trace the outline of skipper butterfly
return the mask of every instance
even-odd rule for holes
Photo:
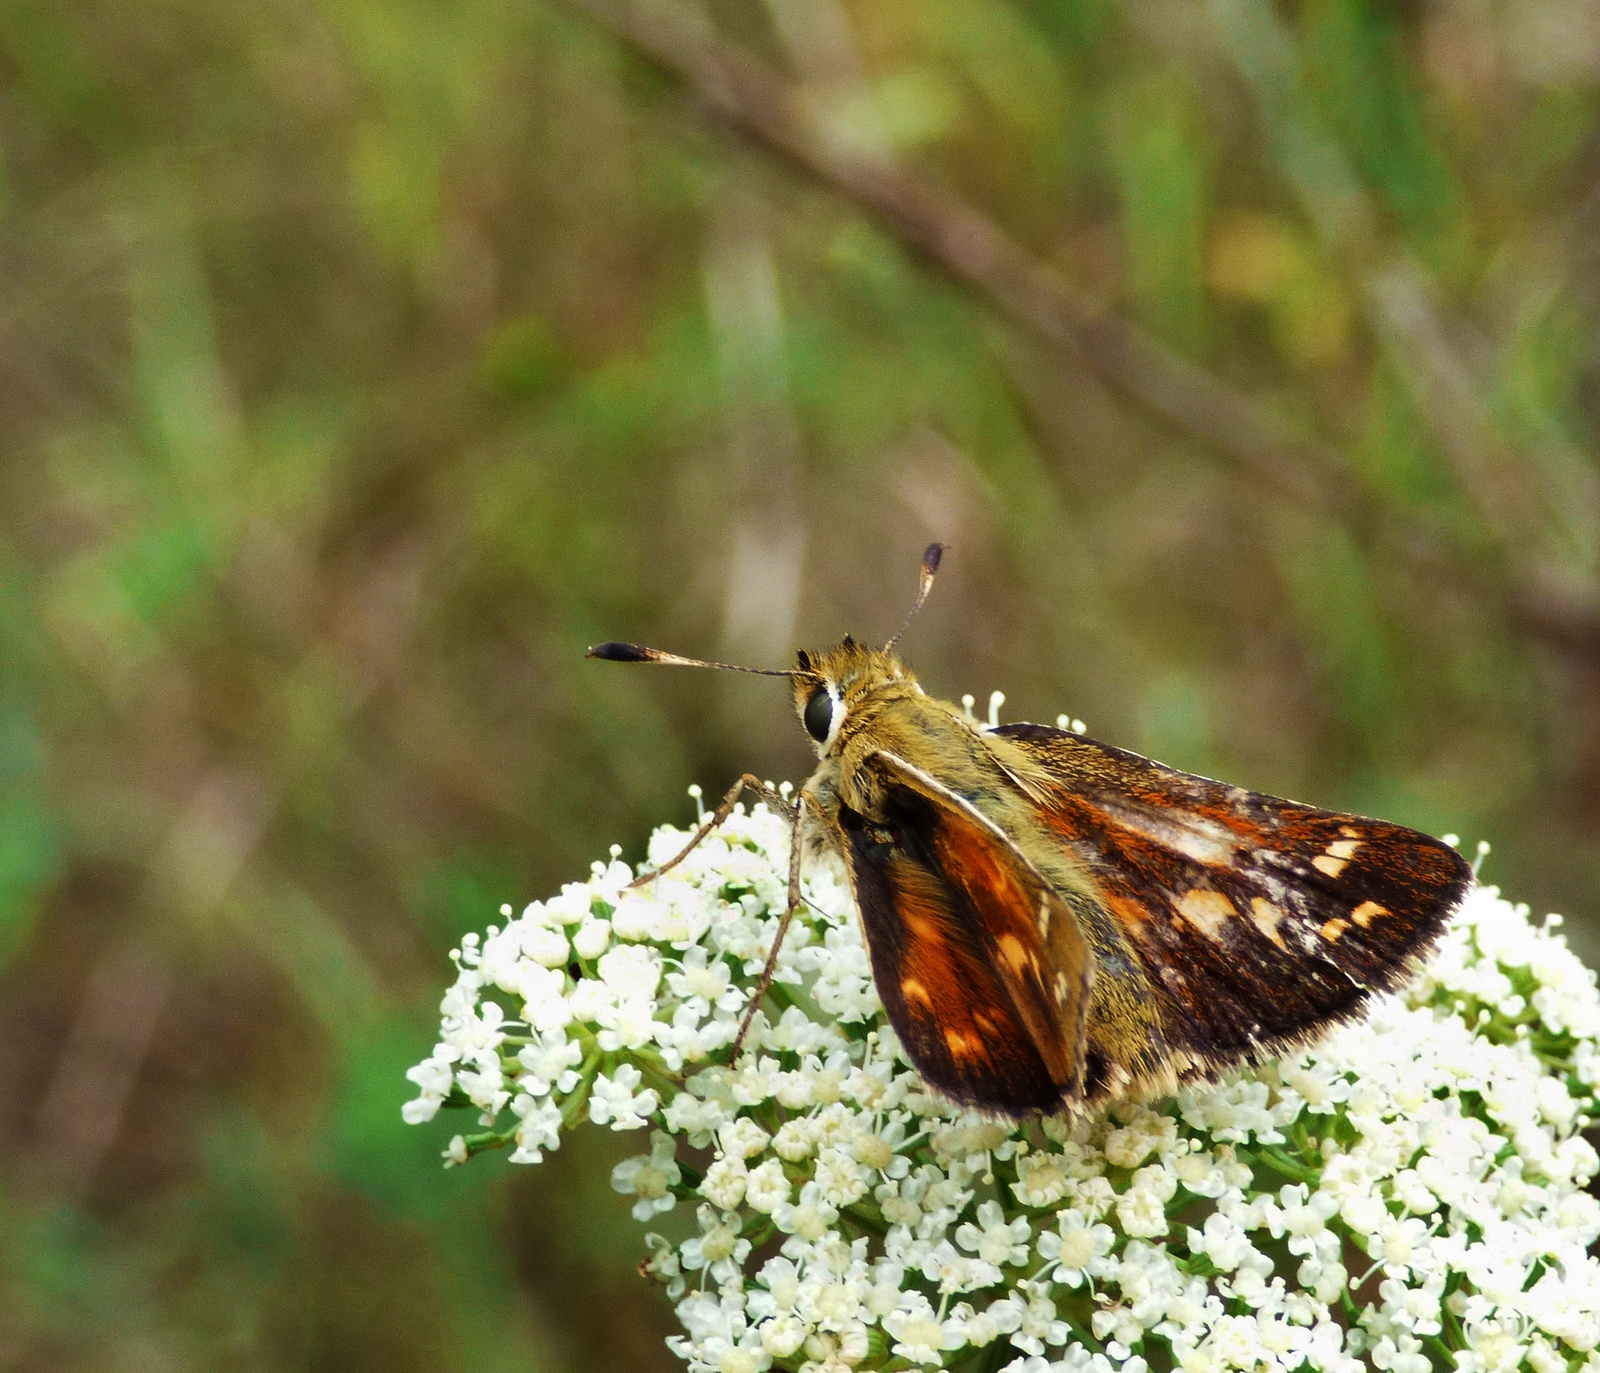
[[[909,1058],[929,1085],[953,1101],[999,1117],[1020,1118],[1130,1096],[1148,1096],[1307,1044],[1333,1025],[1359,1015],[1374,995],[1400,987],[1439,935],[1473,878],[1468,864],[1447,844],[1398,824],[1285,801],[1177,770],[1063,729],[1020,723],[985,728],[963,708],[927,695],[893,649],[905,627],[880,650],[850,639],[783,672],[696,660],[618,642],[589,649],[595,659],[725,668],[791,678],[795,708],[820,762],[792,802],[745,774],[679,854],[639,883],[671,868],[728,816],[747,788],[794,817],[787,910],[734,1048],[734,1056],[774,969],[784,932],[800,902],[799,873],[808,844],[837,852],[850,876],[878,993]],[[926,550],[913,617],[929,593],[943,548]]]

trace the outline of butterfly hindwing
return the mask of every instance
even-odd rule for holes
[[[1080,1088],[1091,963],[1067,907],[996,828],[970,805],[894,755],[878,753],[868,761],[881,790],[881,807],[875,820],[843,808],[838,817],[880,996],[908,1053],[928,1083],[957,1101],[1012,1116],[1052,1110],[1077,1096]]]
[[[1469,867],[1451,847],[1406,827],[1272,798],[1182,772],[1064,731],[1020,724],[1000,727],[994,734],[1020,749],[1028,766],[1019,776],[1041,802],[1039,817],[1060,846],[1089,874],[1161,1000],[1170,1043],[1191,1061],[1190,1076],[1306,1042],[1325,1026],[1357,1014],[1372,994],[1403,984],[1415,957],[1429,950],[1472,879]]]

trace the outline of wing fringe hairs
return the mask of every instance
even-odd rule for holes
[[[985,1121],[928,1092],[904,1059],[875,994],[843,871],[811,867],[771,992],[738,1068],[723,1062],[785,905],[787,822],[759,806],[736,817],[667,878],[634,891],[617,851],[590,876],[462,941],[435,1051],[407,1074],[420,1090],[403,1114],[415,1124],[457,1107],[477,1125],[449,1140],[448,1164],[494,1149],[533,1164],[582,1122],[651,1133],[611,1179],[642,1223],[683,1207],[693,1234],[675,1243],[647,1232],[644,1269],[675,1304],[684,1332],[668,1342],[693,1373],[996,1366],[1017,1373],[1147,1373],[1151,1363],[1201,1373],[1231,1369],[1494,1373],[1600,1373],[1600,1265],[1586,1251],[1600,1236],[1600,1204],[1584,1190],[1598,1162],[1583,1134],[1595,1112],[1600,995],[1551,917],[1540,925],[1490,887],[1473,887],[1416,981],[1307,1048],[1163,1098],[1014,1126]],[[651,862],[672,856],[687,836],[666,826],[651,839]]]

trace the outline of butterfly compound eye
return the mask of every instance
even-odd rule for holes
[[[834,706],[833,699],[826,686],[819,686],[810,696],[803,713],[803,723],[809,735],[819,744],[827,742],[832,722]]]

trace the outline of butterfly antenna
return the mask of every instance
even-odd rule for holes
[[[932,543],[926,549],[921,560],[918,593],[915,601],[903,624],[885,645],[884,652],[890,651],[907,630],[929,595],[946,546],[939,543]]]
[[[694,659],[628,643],[612,641],[589,647],[585,657],[616,662],[637,662],[720,669],[759,675],[790,677],[796,676],[796,670],[761,669],[717,661]]]

